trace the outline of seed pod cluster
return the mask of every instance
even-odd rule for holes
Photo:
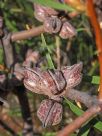
[[[50,70],[42,71],[38,68],[33,68],[35,69],[28,68],[26,67],[24,74],[25,75],[24,82],[25,87],[30,90],[39,94],[43,94],[48,96],[51,97],[51,96],[61,94],[66,86],[66,81],[64,77],[62,72],[58,70]]]
[[[49,98],[49,99],[42,101],[42,102],[38,110],[37,114],[39,118],[43,124],[45,126],[49,125],[54,125],[58,124],[61,120],[63,111],[62,104],[61,106],[62,99],[66,94],[68,90],[74,87],[79,84],[82,78],[81,69],[82,71],[82,64],[81,62],[77,64],[75,64],[72,66],[66,66],[64,67],[60,70],[54,69],[56,70],[41,70],[41,69],[36,67],[32,69],[32,68],[25,67],[24,78],[24,84],[27,89],[39,94],[43,94],[48,96]]]
[[[34,4],[35,14],[34,14],[36,19],[40,21],[41,22],[43,22],[44,26],[45,33],[46,32],[51,34],[55,33],[53,34],[59,33],[59,36],[64,39],[71,38],[77,34],[77,33],[74,27],[69,23],[65,17],[60,17],[59,14],[60,11],[57,11],[51,8],[42,6],[43,5],[38,4]],[[60,0],[59,2],[63,3],[61,2],[64,2]]]

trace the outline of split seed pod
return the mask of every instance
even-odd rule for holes
[[[60,35],[60,37],[64,39],[71,38],[77,34],[77,33],[74,27],[68,22],[64,22],[59,35]]]
[[[47,100],[43,100],[40,105],[39,110],[38,108],[37,115],[38,117],[42,123],[44,127],[48,126],[55,125],[59,124],[62,118],[63,109],[61,104],[55,101],[50,99],[45,99]]]
[[[72,66],[66,66],[64,67],[60,70],[49,70],[41,71],[41,69],[40,68],[36,68],[36,67],[32,69],[26,67],[24,73],[24,83],[25,87],[33,92],[40,94],[43,94],[49,96],[52,100],[54,96],[54,100],[55,100],[57,95],[57,97],[59,96],[63,96],[66,89],[66,88],[70,88],[69,89],[74,87],[80,83],[82,78],[81,69],[82,71],[82,64],[81,62]]]
[[[54,33],[58,33],[60,31],[62,24],[61,20],[56,16],[51,16],[53,17],[47,17],[45,21],[44,22],[44,28],[45,32],[47,32],[51,34]]]
[[[49,96],[50,98],[53,95],[57,95],[61,93],[62,93],[62,92],[64,89],[66,85],[66,82],[62,72],[58,70],[50,70],[42,71],[38,68],[33,68],[35,69],[28,68],[26,67],[24,74],[25,75],[24,80],[24,84],[26,88],[36,93],[40,94],[44,94]]]
[[[46,7],[39,4],[34,3],[34,7],[35,11],[34,14],[35,18],[41,22],[43,22],[47,19],[45,18],[53,15],[57,15],[59,13],[57,11],[49,7]]]
[[[81,61],[80,63],[72,65],[73,66],[69,66],[62,68],[62,72],[65,78],[67,83],[66,88],[72,88],[76,86],[81,82],[82,78],[82,74],[81,73],[83,65]]]

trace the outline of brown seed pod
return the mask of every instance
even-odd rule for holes
[[[41,71],[41,69],[39,68],[33,68],[35,69],[27,68],[26,66],[24,74],[25,72],[24,84],[26,88],[30,90],[39,94],[42,94],[47,95],[52,99],[43,100],[37,112],[37,115],[40,120],[43,124],[43,126],[57,125],[60,122],[62,118],[63,109],[62,106],[59,102],[61,102],[64,95],[65,96],[67,93],[68,89],[75,87],[78,83],[79,84],[82,78],[81,69],[82,71],[82,64],[81,62],[72,66],[66,66],[61,69],[61,71],[59,70],[51,70]]]
[[[82,71],[82,64],[81,62],[72,66],[67,66],[61,69],[61,71],[59,70],[52,70],[54,71],[50,70],[43,71],[42,72],[40,68],[36,68],[36,66],[34,69],[28,68],[26,66],[24,73],[24,84],[26,88],[34,92],[39,94],[43,94],[48,96],[53,99],[56,99],[56,96],[63,96],[66,89],[67,88],[72,88],[79,84],[82,78],[81,69]]]
[[[57,95],[61,93],[62,93],[62,92],[64,89],[66,85],[66,82],[61,71],[57,70],[53,71],[55,70],[51,71],[53,70],[42,71],[38,68],[30,69],[32,68],[26,68],[24,74],[25,72],[24,84],[26,88],[36,93],[40,94],[44,94],[49,96],[50,98],[53,95]]]
[[[64,22],[62,27],[60,33],[59,32],[60,37],[64,39],[71,38],[77,34],[77,33],[74,27],[68,22]]]
[[[57,125],[59,122],[60,124],[60,122],[62,118],[63,109],[61,104],[55,101],[50,99],[45,99],[47,100],[43,100],[40,105],[39,110],[38,108],[37,115],[38,117],[42,123],[44,127],[53,125]]]
[[[57,11],[51,8],[43,6],[39,4],[34,4],[34,8],[35,10],[34,15],[36,19],[42,22],[44,22],[46,19],[46,17],[53,16],[53,15],[57,15],[59,13]]]
[[[60,31],[62,24],[61,20],[56,16],[51,16],[53,17],[47,17],[45,21],[44,22],[44,28],[45,32],[47,32],[51,34],[54,33],[58,33]]]
[[[80,63],[72,65],[73,66],[69,66],[62,68],[62,72],[65,78],[67,83],[66,88],[72,88],[79,84],[81,82],[82,78],[82,74],[81,73],[83,65],[81,61]]]

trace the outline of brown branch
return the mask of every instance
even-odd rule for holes
[[[6,67],[6,68],[10,69],[14,62],[14,54],[12,45],[10,40],[11,36],[11,34],[10,34],[6,32],[5,31],[4,36],[1,41],[2,42],[2,46],[4,53],[4,60]]]
[[[86,4],[87,2],[87,12],[89,17],[94,30],[95,35],[96,39],[96,44],[98,53],[98,57],[100,66],[100,89],[99,94],[99,98],[102,102],[102,34],[99,23],[97,19],[97,18],[94,6],[93,1],[94,0],[87,0]]]
[[[68,93],[66,95],[66,97],[72,100],[78,101],[82,103],[87,107],[89,108],[90,107],[94,105],[97,105],[99,101],[98,100],[96,96],[92,96],[90,95],[86,92],[79,91],[74,89],[69,90],[67,91]]]
[[[87,110],[83,115],[77,118],[70,124],[64,128],[64,129],[57,133],[57,136],[70,136],[71,133],[75,131],[75,130],[79,128],[88,120],[96,115],[97,115],[97,112],[98,114],[101,110],[102,109],[98,106],[93,106]]]
[[[13,40],[13,42],[18,40],[22,40],[32,37],[37,36],[44,32],[43,24],[42,26],[36,27],[33,28],[29,30],[25,30],[20,32],[12,33],[11,40],[12,42]]]
[[[30,110],[29,104],[26,92],[24,87],[22,86],[18,87],[17,88],[16,95],[18,98],[20,104],[22,115],[24,121],[23,132],[23,136],[33,136],[34,135],[33,128],[33,124],[31,115]]]
[[[0,119],[0,125],[6,130],[13,136],[18,136],[18,134],[16,134],[16,133],[11,127],[10,129],[10,125],[9,127],[5,122]]]

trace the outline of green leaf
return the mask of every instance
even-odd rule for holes
[[[46,56],[47,61],[48,63],[48,67],[51,69],[55,69],[52,59],[50,54],[50,50],[46,43],[45,39],[43,34],[41,34],[42,44],[43,48],[46,49],[47,49]]]
[[[47,133],[43,133],[43,136],[55,136],[57,134],[52,132],[51,133],[49,132]]]
[[[80,136],[88,136],[89,130],[89,128],[85,133]]]
[[[65,101],[69,106],[72,111],[78,116],[80,116],[85,112],[79,108],[71,102],[66,98],[64,96]],[[95,123],[94,127],[100,131],[102,132],[102,122],[101,121],[97,121],[99,122]],[[89,129],[87,131],[86,130],[83,136],[87,136],[85,134],[87,134]],[[87,122],[88,123],[90,120]]]
[[[102,122],[100,121],[98,121],[94,126],[95,128],[102,132]]]
[[[46,6],[57,9],[58,10],[64,10],[71,11],[71,12],[76,10],[70,6],[67,5],[63,3],[64,4],[57,2],[55,2],[51,0],[29,0],[32,2],[38,3],[42,5]]]
[[[76,106],[66,98],[64,96],[65,101],[69,106],[72,111],[78,116],[82,115],[84,113],[81,109]]]
[[[85,76],[84,74],[83,79],[83,81],[92,83],[93,84],[99,84],[100,82],[100,76],[87,76],[89,75]]]
[[[100,77],[98,76],[93,76],[92,79],[91,83],[94,84],[99,84],[100,82]]]

